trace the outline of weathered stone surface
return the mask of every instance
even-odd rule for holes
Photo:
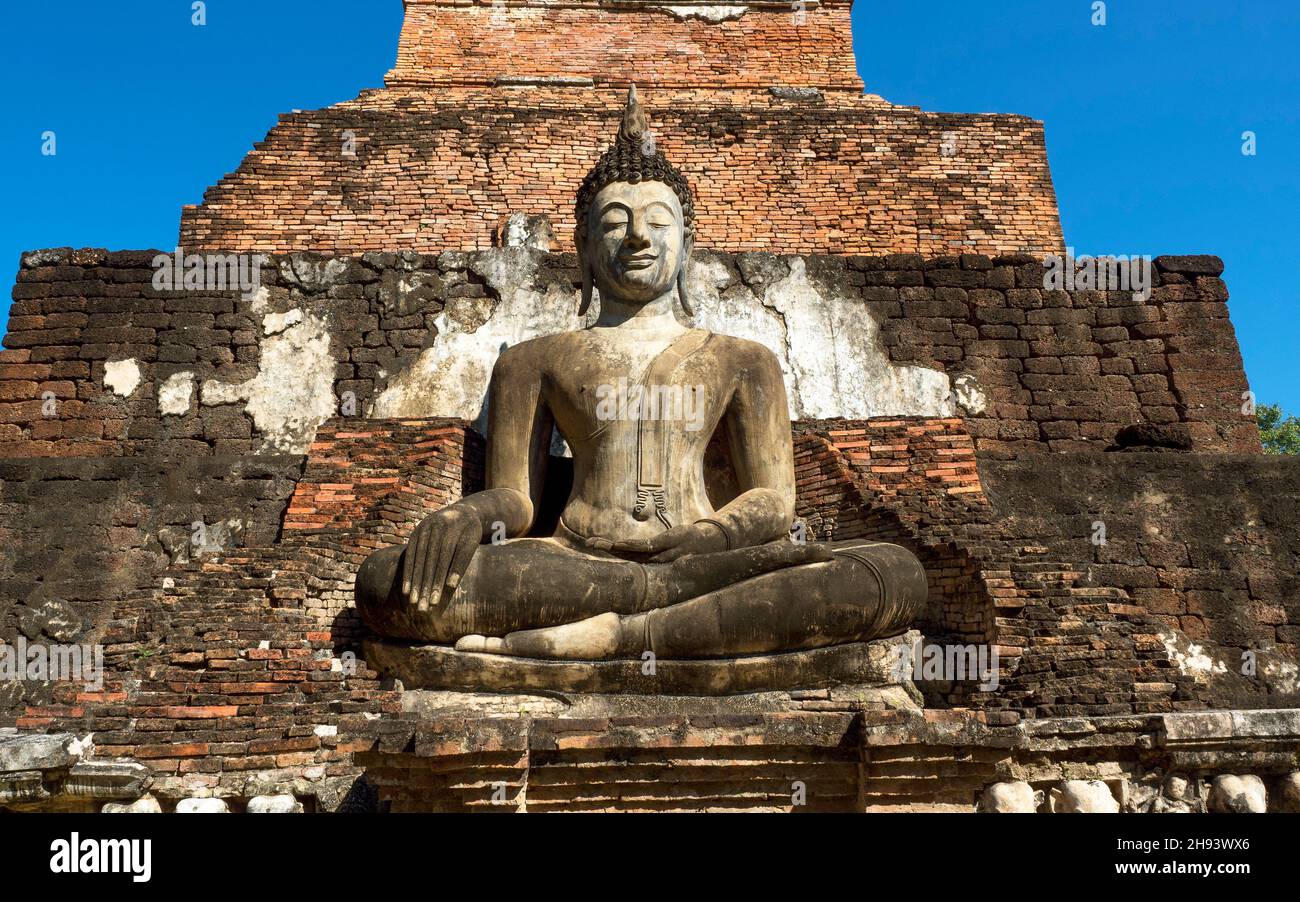
[[[250,799],[246,809],[247,813],[303,813],[304,809],[302,804],[293,795],[276,795],[274,796],[260,796]]]
[[[1259,777],[1252,775],[1241,776],[1231,775],[1223,775],[1214,779],[1208,799],[1208,808],[1211,813],[1264,813],[1267,809],[1267,793],[1263,782]]]
[[[223,799],[215,798],[191,798],[182,800],[176,805],[175,813],[225,814],[230,812],[228,804]]]
[[[825,98],[823,93],[818,89],[813,87],[783,86],[769,86],[769,92],[777,99],[807,102],[822,102]]]
[[[986,788],[982,794],[978,810],[987,813],[1036,813],[1040,801],[1031,785],[1022,781],[997,783]]]
[[[150,770],[142,764],[132,761],[104,760],[85,760],[72,765],[62,784],[61,791],[66,795],[99,799],[138,799],[143,795],[150,781]]]
[[[413,689],[507,692],[620,693],[639,695],[729,695],[786,689],[811,689],[849,685],[876,686],[895,683],[899,649],[910,642],[907,636],[896,639],[845,645],[803,652],[712,660],[656,660],[651,669],[646,661],[543,661],[497,655],[458,652],[446,646],[417,646],[372,640],[365,644],[366,660],[379,671]]]
[[[1291,813],[1300,813],[1300,770],[1284,776],[1279,782],[1274,797],[1274,809],[1280,812]]]
[[[1051,790],[1052,810],[1056,813],[1119,813],[1120,807],[1109,786],[1098,780],[1067,780]]]
[[[1231,712],[1203,712],[1199,713],[1174,714],[1166,715],[1163,719],[1164,731],[1167,738],[1172,741],[1189,741],[1223,739],[1233,736],[1233,720]]]
[[[1293,710],[1243,711],[1234,711],[1232,715],[1233,735],[1245,737],[1273,737],[1300,740],[1300,709]]]
[[[0,731],[0,772],[36,771],[66,767],[81,759],[83,755],[93,753],[93,745],[69,734],[24,735],[11,731]]]
[[[49,799],[51,794],[45,787],[42,771],[16,771],[0,772],[0,804],[13,805],[37,803]]]
[[[1185,274],[1218,276],[1222,274],[1225,268],[1222,259],[1216,256],[1163,255],[1155,258],[1154,264],[1163,271]]]
[[[84,625],[81,619],[70,605],[57,599],[42,600],[38,597],[31,597],[18,614],[18,629],[30,640],[37,640],[43,637],[47,637],[58,642],[67,642],[76,638],[82,633]]]
[[[147,795],[130,804],[116,803],[107,803],[101,808],[101,813],[109,814],[113,813],[144,814],[162,813],[162,809],[158,801],[151,795]]]

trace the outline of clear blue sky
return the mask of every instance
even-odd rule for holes
[[[1253,387],[1261,399],[1300,414],[1300,381],[1293,376],[1300,350],[1296,319],[1300,303],[1300,0],[1109,0],[1106,27],[1092,26],[1092,0],[858,0],[853,19],[859,70],[869,90],[897,103],[938,111],[1019,112],[1043,120],[1067,238],[1080,254],[1215,253],[1225,258],[1233,314]],[[51,246],[174,247],[181,204],[199,202],[204,189],[233,168],[283,111],[323,107],[379,85],[393,61],[402,11],[400,0],[208,0],[208,26],[192,27],[189,0],[69,0],[59,3],[7,5],[0,44],[5,116],[0,129],[0,192],[7,213],[0,222],[0,279],[10,286],[21,250]],[[56,131],[58,156],[41,156],[41,134]],[[1258,156],[1241,155],[1241,133],[1258,134]],[[0,325],[7,317],[8,289],[0,306]]]

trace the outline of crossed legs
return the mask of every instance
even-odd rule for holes
[[[380,550],[367,559],[357,576],[357,605],[366,624],[380,634],[417,641],[456,645],[459,650],[559,659],[639,658],[647,650],[662,658],[722,657],[821,647],[894,635],[915,621],[926,601],[926,577],[917,559],[900,546],[861,541],[799,545],[783,540],[751,548],[683,558],[668,564],[646,564],[587,555],[546,539],[525,539],[480,547],[452,598],[424,612],[405,604],[397,584],[403,546]]]

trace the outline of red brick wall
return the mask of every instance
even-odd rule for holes
[[[580,78],[621,85],[634,82],[647,87],[763,87],[770,85],[803,85],[861,91],[862,83],[855,71],[849,16],[851,3],[809,4],[800,16],[792,3],[754,3],[740,19],[711,23],[696,17],[680,21],[665,10],[654,11],[649,3],[625,3],[618,6],[510,2],[473,4],[408,0],[396,65],[386,78],[388,86],[490,84],[499,77]]]
[[[953,540],[962,529],[986,520],[989,510],[977,467],[975,446],[961,419],[881,418],[866,420],[832,420],[802,421],[796,424],[797,516],[806,523],[811,538],[825,540],[864,538],[900,543],[914,551],[924,564],[930,584],[931,609],[921,627],[931,633],[961,635],[965,641],[994,642],[992,594],[981,576],[984,565]]]
[[[1183,424],[1198,451],[1260,452],[1259,436],[1253,417],[1242,413],[1242,395],[1249,388],[1228,310],[1221,261],[1209,257],[1157,258],[1155,289],[1145,303],[1128,292],[1045,291],[1043,261],[1019,256],[992,259],[973,255],[929,259],[906,256],[809,258],[806,266],[836,294],[857,293],[880,325],[879,339],[892,361],[974,376],[988,399],[987,408],[966,418],[979,449],[1004,454],[1099,450],[1112,443],[1120,427],[1136,423]],[[191,370],[199,381],[243,382],[257,372],[259,319],[237,292],[155,292],[150,282],[152,252],[62,251],[33,256],[19,273],[4,351],[0,351],[0,457],[132,455],[160,446],[184,454],[256,452],[262,439],[242,405],[193,406],[185,416],[160,416],[156,388],[172,373]],[[400,264],[395,258],[348,259],[328,295],[280,284],[279,258],[264,270],[266,285],[290,290],[294,305],[314,310],[331,324],[331,352],[337,360],[335,394],[354,393],[360,411],[384,384],[380,370],[394,371],[423,347],[449,299],[489,294],[467,259],[450,254]],[[399,315],[384,307],[378,283],[404,266],[426,274],[442,288]],[[117,397],[103,387],[104,362],[131,357],[141,362],[142,385],[130,398]],[[572,256],[548,257],[543,279],[558,291],[575,291],[578,277]],[[42,415],[43,392],[55,393],[57,416]],[[712,261],[736,269],[736,258],[719,254]]]
[[[1019,116],[926,113],[863,94],[853,55],[848,2],[811,4],[798,16],[790,3],[753,3],[741,18],[713,23],[652,10],[650,4],[408,2],[398,58],[384,88],[323,110],[287,114],[239,166],[181,214],[180,245],[189,248],[339,253],[491,247],[504,218],[514,214],[549,216],[559,249],[571,249],[572,202],[582,178],[613,137],[629,82],[639,84],[656,140],[697,190],[698,246],[730,251],[853,253],[1055,252],[1064,245],[1041,123]],[[803,95],[773,95],[777,88],[804,88]],[[354,152],[344,153],[345,135],[355,141]]]
[[[171,799],[201,790],[247,796],[250,785],[293,783],[299,795],[340,793],[361,770],[351,756],[376,744],[346,736],[345,720],[398,711],[396,695],[380,690],[376,674],[348,655],[359,636],[348,603],[352,575],[369,547],[401,541],[419,515],[478,487],[483,444],[466,424],[451,421],[344,421],[324,426],[293,498],[280,541],[170,568],[162,588],[136,593],[115,606],[95,633],[107,646],[109,677],[101,693],[66,684],[7,719],[28,729],[92,731],[101,756],[135,756],[154,769],[157,793]],[[994,642],[1002,649],[1002,685],[992,694],[954,687],[944,704],[980,706],[991,723],[1014,722],[1018,717],[1123,714],[1202,708],[1216,696],[1172,665],[1155,632],[1159,620],[1118,586],[1141,568],[1064,562],[1072,507],[1041,510],[1037,464],[996,464],[997,479],[991,488],[959,420],[899,419],[796,423],[800,513],[818,539],[873,537],[905,543],[922,555],[941,604],[941,623],[925,625],[929,639]],[[1163,470],[1177,480],[1179,456],[1119,455],[1108,469],[1089,456],[1082,466],[1122,486],[1127,466],[1134,474]],[[1263,456],[1250,459],[1256,473],[1294,495],[1294,476]],[[1139,522],[1119,518],[1114,524],[1115,552],[1143,537]],[[1193,516],[1206,550],[1212,545],[1213,504]],[[1184,579],[1212,577],[1216,568],[1202,562],[1180,568]],[[1233,459],[1198,457],[1206,479]],[[1111,488],[1095,503],[1118,505],[1121,518],[1128,502]],[[1230,611],[1210,629],[1234,624]],[[1191,535],[1183,526],[1171,541]]]
[[[819,101],[781,101],[764,90],[728,92],[650,90],[642,94],[658,144],[694,185],[699,246],[721,250],[868,254],[1057,252],[1064,246],[1041,122],[1017,116],[926,113],[852,95],[829,93]],[[201,205],[183,210],[179,241],[187,249],[323,252],[470,250],[493,246],[503,218],[515,213],[549,216],[559,249],[571,249],[573,199],[584,175],[612,141],[625,98],[622,89],[439,89],[435,92],[391,89],[323,110],[286,115],[235,171],[206,192]],[[347,132],[356,136],[355,157],[341,153]]]

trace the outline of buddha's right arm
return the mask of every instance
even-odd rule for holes
[[[486,542],[495,539],[512,538],[525,534],[531,525],[533,517],[533,503],[527,495],[517,489],[503,487],[489,489],[466,496],[455,502],[453,506],[471,511],[478,517],[482,525],[482,540]]]
[[[484,540],[518,537],[527,533],[539,503],[554,421],[541,396],[541,372],[535,361],[538,346],[531,341],[503,351],[494,366],[488,396],[488,428],[485,491],[468,496],[456,504],[472,509],[483,524]]]

